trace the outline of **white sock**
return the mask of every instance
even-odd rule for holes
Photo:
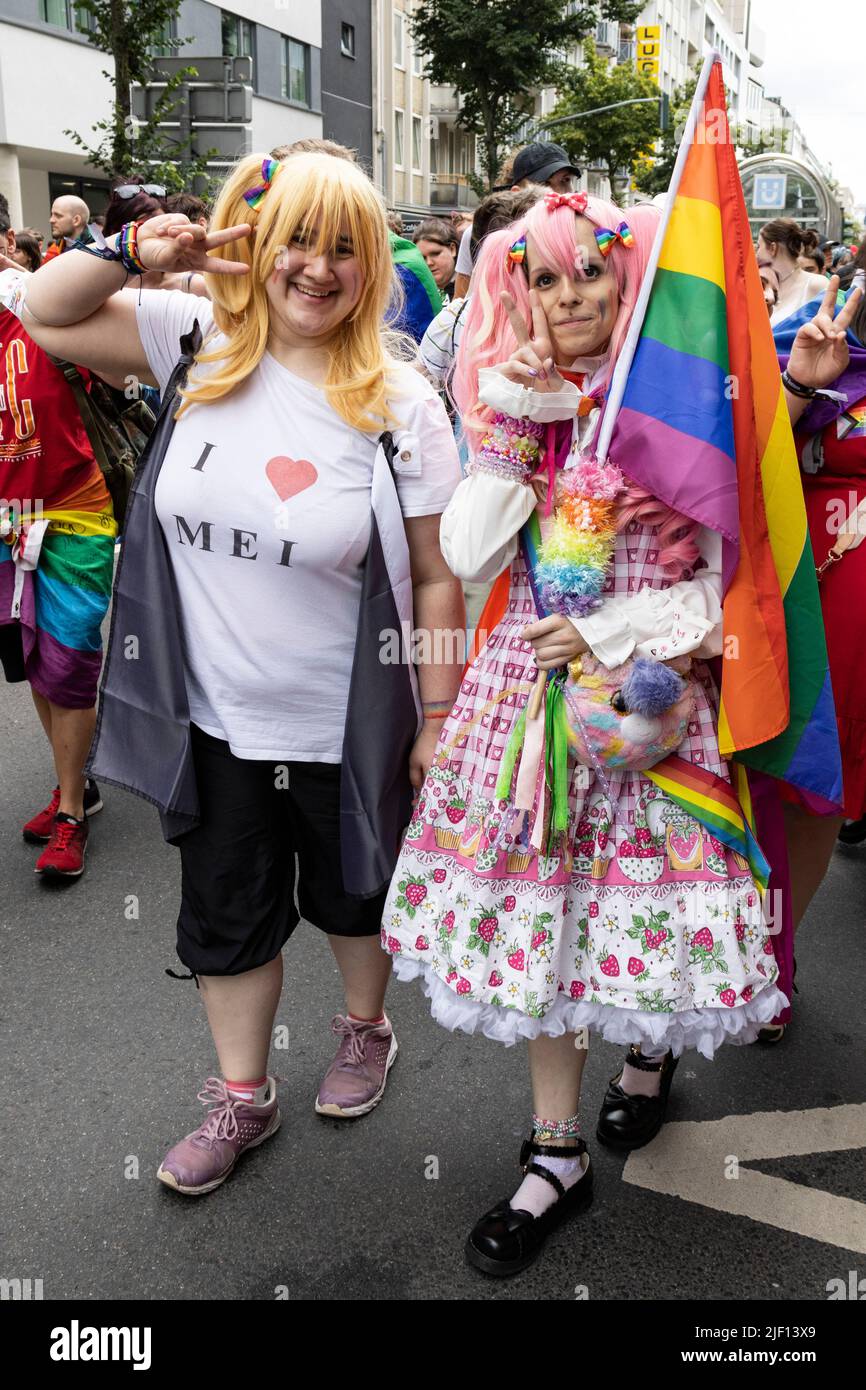
[[[264,1083],[256,1087],[247,1086],[243,1082],[232,1085],[226,1083],[226,1088],[229,1095],[248,1104],[260,1106],[267,1102],[270,1084],[270,1079],[266,1077]]]
[[[659,1094],[661,1070],[649,1072],[632,1066],[626,1061],[623,1066],[622,1074],[619,1083],[623,1090],[630,1095],[655,1096]],[[645,1052],[641,1050],[641,1057],[648,1062],[661,1062],[666,1053]]]
[[[521,1209],[529,1212],[535,1217],[540,1216],[559,1199],[557,1191],[551,1183],[533,1173],[528,1173],[510,1201],[511,1209]],[[533,1155],[531,1161],[541,1167],[546,1168],[559,1179],[565,1189],[570,1189],[582,1177],[587,1165],[586,1154],[551,1158],[545,1155]],[[565,1156],[569,1152],[563,1148],[562,1152]]]

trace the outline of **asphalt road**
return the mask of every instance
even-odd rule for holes
[[[866,848],[839,851],[800,937],[796,1022],[781,1047],[725,1048],[714,1064],[689,1054],[677,1071],[667,1125],[630,1180],[623,1161],[593,1141],[595,1113],[620,1051],[594,1041],[586,1075],[583,1111],[598,1187],[592,1210],[555,1234],[533,1270],[512,1281],[489,1281],[464,1264],[462,1242],[478,1215],[517,1184],[517,1154],[530,1109],[523,1050],[446,1033],[431,1021],[418,985],[392,985],[388,1006],[402,1048],[382,1105],[359,1122],[316,1117],[312,1102],[334,1047],[328,1023],[341,1004],[338,977],[323,936],[303,923],[285,951],[286,983],[276,1023],[288,1026],[289,1048],[272,1054],[281,1085],[282,1131],[247,1157],[227,1184],[204,1199],[184,1199],[164,1189],[153,1176],[165,1149],[204,1117],[195,1094],[217,1065],[195,985],[166,978],[165,966],[181,970],[173,951],[179,856],[162,841],[155,811],[134,797],[106,788],[106,810],[93,820],[86,876],[76,884],[51,891],[31,871],[38,851],[22,842],[19,825],[46,802],[54,776],[26,687],[2,687],[0,694],[4,746],[0,846],[0,1029],[3,1063],[0,1139],[0,1278],[42,1279],[45,1299],[575,1299],[826,1299],[828,1281],[866,1273],[864,1154],[866,1147]],[[701,1138],[717,1129],[679,1130],[676,1122],[725,1121],[772,1110],[785,1112],[783,1154],[742,1158],[741,1186],[724,1177]],[[723,1208],[756,1190],[759,1220]],[[689,1198],[651,1189],[681,1182]],[[126,915],[131,894],[139,900],[138,919]],[[802,1133],[817,1150],[803,1153]]]

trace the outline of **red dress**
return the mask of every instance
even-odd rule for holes
[[[821,596],[843,768],[845,814],[850,820],[866,816],[866,542],[844,553],[842,559],[825,570],[819,586]],[[840,513],[843,521],[866,495],[866,396],[847,411],[859,419],[856,427],[840,440],[835,420],[822,432],[823,466],[817,473],[802,473],[812,548],[816,565],[821,566],[839,530]]]

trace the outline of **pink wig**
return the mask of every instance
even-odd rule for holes
[[[625,212],[612,203],[589,196],[585,214],[576,214],[566,204],[550,212],[542,199],[510,226],[485,237],[472,277],[472,292],[452,382],[452,394],[462,418],[471,451],[475,452],[494,412],[478,402],[478,370],[508,361],[517,348],[516,339],[499,295],[503,292],[510,294],[531,333],[531,316],[528,280],[523,268],[508,261],[508,249],[528,233],[534,256],[552,268],[580,280],[585,278],[575,234],[576,216],[584,216],[596,227],[614,228],[626,219],[635,239],[632,248],[616,242],[606,259],[619,293],[619,310],[608,345],[609,359],[601,387],[606,390],[627,333],[661,214],[654,205],[639,205]],[[656,500],[646,490],[631,486],[620,500],[618,529],[633,520],[659,528],[660,563],[672,579],[694,566],[699,552],[695,540],[697,524]]]

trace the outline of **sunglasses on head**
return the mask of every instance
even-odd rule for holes
[[[139,193],[146,193],[158,197],[162,197],[166,196],[166,187],[156,184],[125,184],[115,188],[114,194],[119,197],[125,199],[131,198]]]

